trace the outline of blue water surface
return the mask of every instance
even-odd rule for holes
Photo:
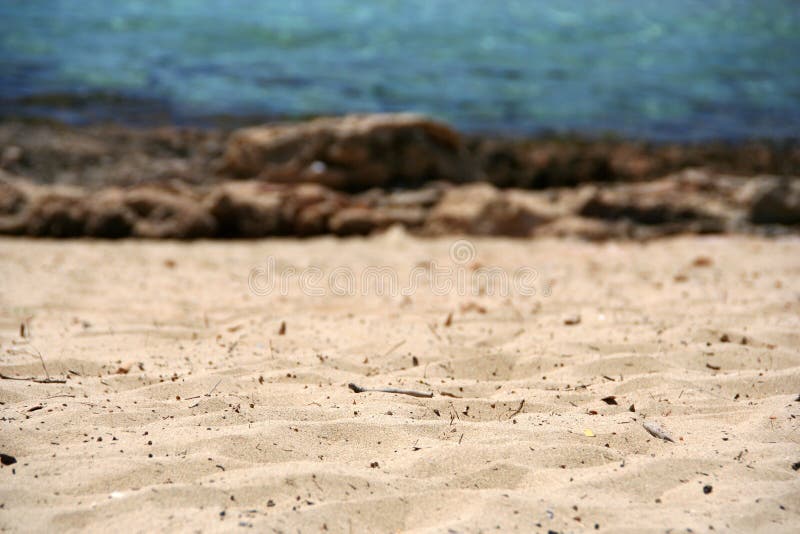
[[[217,116],[295,117],[322,114],[407,110],[427,113],[449,121],[464,131],[527,134],[550,130],[598,134],[610,131],[624,136],[660,140],[782,138],[800,135],[800,4],[795,0],[547,0],[262,0],[1,0],[0,5],[0,112],[8,114],[41,114],[73,122],[111,120],[134,123],[151,120],[202,124]]]

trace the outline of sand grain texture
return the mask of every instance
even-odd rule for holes
[[[528,264],[540,273],[537,296],[438,296],[425,287],[408,296],[305,296],[296,287],[287,295],[256,296],[247,288],[248,273],[274,255],[279,268],[392,266],[403,278],[418,264],[434,260],[446,264],[452,239],[420,240],[394,231],[374,238],[185,243],[0,240],[0,372],[6,375],[44,377],[39,351],[51,377],[69,377],[65,385],[0,380],[0,452],[15,456],[18,463],[0,468],[0,528],[9,531],[131,530],[229,531],[251,526],[260,531],[523,531],[604,532],[724,531],[796,532],[800,521],[800,475],[791,465],[800,460],[800,350],[800,242],[796,238],[686,237],[640,244],[478,239],[476,263],[512,269]],[[434,391],[433,399],[349,389],[351,381],[362,387]],[[644,415],[662,426],[677,442],[659,441],[643,428]]]

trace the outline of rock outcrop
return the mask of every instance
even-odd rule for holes
[[[284,196],[282,192],[258,182],[233,182],[224,184],[214,189],[206,198],[204,204],[216,221],[218,231],[220,236],[243,237],[248,238],[281,235],[285,232],[285,225],[282,211],[284,203]]]
[[[39,184],[75,185],[92,189],[160,184],[177,180],[198,186],[211,186],[237,179],[258,177],[277,183],[295,184],[309,182],[346,192],[363,191],[372,187],[393,188],[415,188],[431,181],[442,180],[457,183],[483,180],[501,188],[541,189],[575,187],[590,183],[597,184],[654,180],[689,168],[702,168],[713,174],[796,176],[800,173],[800,141],[769,142],[676,144],[668,145],[616,139],[569,136],[543,136],[527,139],[487,136],[461,136],[448,126],[419,115],[401,114],[361,115],[250,127],[236,130],[165,127],[145,129],[108,125],[74,126],[48,123],[0,122],[0,169],[26,177]]]
[[[202,205],[198,200],[187,195],[172,191],[153,188],[144,188],[131,191],[125,195],[124,203],[135,215],[132,235],[136,237],[151,238],[177,238],[188,239],[215,236],[217,228],[217,224],[214,218]]]
[[[547,215],[539,212],[531,205],[524,202],[519,195],[513,196],[489,184],[479,183],[448,189],[441,200],[433,207],[427,219],[425,231],[430,234],[464,233],[478,235],[499,235],[519,237],[529,237],[538,225],[548,220]]]
[[[375,115],[353,115],[340,118],[323,118],[307,122],[271,125],[247,128],[234,132],[229,139],[224,156],[224,171],[246,178],[258,177],[276,183],[315,183],[339,190],[358,191],[374,187],[415,187],[432,180],[469,181],[472,172],[466,152],[457,133],[446,125],[416,114],[379,114]]]
[[[461,234],[516,237],[547,236],[574,236],[593,240],[615,238],[646,239],[678,233],[760,232],[781,233],[800,231],[800,181],[770,177],[743,178],[689,171],[650,182],[622,184],[595,184],[542,191],[497,188],[488,183],[450,184],[437,182],[416,190],[392,191],[373,189],[357,194],[342,193],[317,184],[286,185],[254,181],[225,182],[214,186],[190,187],[183,183],[89,190],[72,187],[35,185],[0,172],[0,234],[50,237],[145,238],[254,238],[276,236],[365,235],[399,225],[412,232],[430,236]]]
[[[716,189],[709,190],[706,184],[699,182],[690,175],[669,177],[661,180],[601,188],[591,186],[593,192],[577,212],[579,216],[610,221],[626,221],[636,226],[651,227],[659,227],[659,233],[693,232],[698,233],[717,233],[724,232],[736,213],[729,200]]]
[[[800,179],[782,178],[769,178],[756,190],[749,214],[750,221],[756,224],[767,224],[796,225],[800,224]]]

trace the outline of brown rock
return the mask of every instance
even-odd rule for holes
[[[339,210],[330,217],[329,224],[330,229],[334,234],[342,236],[351,235],[366,235],[380,228],[381,224],[380,218],[373,208],[357,206],[343,208]]]
[[[34,236],[47,237],[77,237],[85,235],[86,206],[80,194],[56,189],[36,196],[32,199],[30,208],[27,212],[27,233]]]
[[[606,221],[575,216],[564,216],[540,227],[536,233],[537,237],[554,237],[558,238],[573,237],[591,241],[603,241],[611,239],[630,238],[632,233],[631,224],[624,221]]]
[[[329,220],[330,231],[337,235],[365,235],[377,231],[384,230],[394,225],[399,225],[411,229],[421,227],[426,220],[427,210],[418,206],[395,207],[381,206],[376,207],[360,206],[349,206],[341,209],[332,214]]]
[[[532,209],[531,205],[521,201],[518,195],[509,195],[486,183],[478,183],[453,188],[446,191],[442,199],[431,211],[425,224],[427,233],[435,234],[464,233],[479,235],[498,235],[522,237],[530,235],[536,226],[548,219]]]
[[[284,219],[287,221],[289,229],[298,235],[305,236],[320,234],[327,230],[327,222],[331,215],[348,203],[347,199],[342,195],[326,187],[317,184],[307,183],[287,188],[285,201],[282,210]]]
[[[382,196],[379,200],[380,205],[399,207],[417,207],[428,208],[433,206],[439,202],[443,195],[446,187],[440,184],[439,185],[427,186],[421,189],[411,190],[396,191]]]
[[[8,235],[16,235],[24,233],[27,225],[27,210],[29,203],[29,199],[23,187],[22,187],[10,180],[7,180],[0,176],[0,233]]]
[[[22,189],[9,181],[0,180],[0,215],[12,215],[20,212],[24,207],[27,202],[27,198]]]
[[[316,235],[329,232],[329,220],[337,212],[352,203],[351,197],[317,184],[302,184],[287,188],[286,198],[283,209],[284,217],[288,222],[289,228],[295,235],[304,236]]]
[[[327,233],[329,229],[329,221],[333,215],[337,213],[342,207],[342,202],[338,200],[323,200],[323,201],[307,206],[298,211],[293,220],[294,233],[299,236],[309,236]]]
[[[481,221],[481,217],[491,204],[499,202],[501,195],[500,191],[492,185],[481,183],[468,185],[461,187],[455,187],[446,191],[440,202],[434,207],[429,215],[426,225],[427,230],[434,234],[459,233],[473,233]]]
[[[136,213],[125,204],[125,193],[118,189],[111,189],[101,191],[91,196],[86,205],[85,235],[103,238],[121,238],[130,236],[136,222]]]
[[[679,176],[674,176],[646,183],[625,184],[604,189],[596,189],[578,211],[581,216],[610,221],[627,221],[647,227],[660,227],[655,234],[663,234],[689,231],[703,233],[723,232],[733,215],[733,207],[704,182],[700,182],[693,178],[683,179]],[[638,228],[643,232],[642,237],[654,235],[654,229]]]
[[[392,206],[388,207],[380,207],[376,209],[381,230],[394,225],[400,225],[409,229],[415,229],[421,227],[426,221],[428,210],[419,206]]]
[[[216,232],[217,226],[215,219],[196,199],[160,188],[143,188],[129,191],[124,198],[125,205],[134,213],[136,218],[132,234],[137,237],[154,238],[167,238],[188,239],[213,236]]]
[[[467,166],[463,163],[465,153],[457,133],[445,125],[415,114],[378,114],[374,115],[353,115],[340,118],[324,118],[302,123],[272,125],[242,129],[231,135],[224,157],[226,171],[245,177],[261,176],[270,181],[288,183],[311,182],[342,190],[361,190],[373,187],[411,186],[434,180],[465,181],[468,177]]]
[[[754,196],[749,215],[750,221],[756,224],[776,224],[789,225],[800,224],[800,179],[796,178],[783,177],[770,179],[760,187]]]
[[[11,168],[17,165],[23,156],[23,151],[20,147],[13,145],[9,145],[2,149],[2,153],[0,156],[0,168],[7,169]]]
[[[612,181],[620,178],[612,166],[610,150],[598,143],[594,144],[577,139],[562,139],[527,141],[484,139],[472,146],[487,181],[501,187],[513,187],[539,189],[551,187],[570,187],[587,182],[598,182]]]
[[[285,195],[280,191],[257,182],[231,182],[218,187],[210,194],[205,203],[211,215],[215,218],[220,235],[231,237],[262,237],[278,235],[284,232],[285,225],[282,211]]]

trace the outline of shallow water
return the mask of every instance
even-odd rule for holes
[[[0,114],[41,114],[76,123],[112,119],[133,123],[152,122],[205,123],[219,116],[293,117],[329,113],[411,110],[433,114],[465,130],[518,134],[555,130],[594,134],[608,132],[659,140],[732,139],[797,136],[800,131],[800,7],[795,0],[619,0],[615,2],[442,0],[306,0],[302,2],[197,0],[125,1],[91,0],[5,0],[0,3]]]

